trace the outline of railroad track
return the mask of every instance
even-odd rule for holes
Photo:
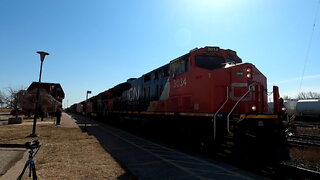
[[[320,126],[320,122],[316,121],[296,121],[296,120],[292,122],[292,124],[297,126],[304,127],[313,127],[317,126],[318,127]]]
[[[292,135],[288,137],[288,143],[292,145],[307,146],[313,146],[320,147],[320,136],[314,136],[303,134],[292,134]]]
[[[316,179],[320,179],[320,172],[304,168],[286,164],[285,163],[281,163],[277,168],[277,170],[275,179],[312,179],[310,180]]]

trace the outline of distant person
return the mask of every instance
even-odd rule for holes
[[[41,121],[43,121],[45,113],[44,112],[42,109],[39,109],[39,114],[41,118]]]
[[[62,112],[60,107],[58,107],[55,114],[56,114],[56,125],[60,125],[61,120]]]

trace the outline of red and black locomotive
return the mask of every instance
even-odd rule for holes
[[[279,97],[278,88],[274,86],[274,114],[268,114],[267,95],[267,79],[253,64],[243,62],[237,55],[235,51],[216,47],[205,47],[195,49],[163,66],[156,69],[138,78],[132,78],[123,83],[116,86],[89,99],[89,106],[85,106],[91,117],[98,117],[102,119],[118,119],[130,121],[136,120],[146,122],[141,124],[155,123],[157,129],[166,133],[170,131],[172,136],[182,136],[192,145],[204,149],[215,151],[222,154],[264,161],[277,161],[287,157],[286,140],[281,117],[284,112],[282,101]]]

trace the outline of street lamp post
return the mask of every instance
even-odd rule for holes
[[[40,60],[41,62],[40,67],[40,71],[38,84],[36,98],[35,108],[34,117],[32,133],[27,137],[37,137],[37,134],[35,133],[36,129],[37,113],[39,101],[40,91],[41,80],[42,72],[43,61],[44,61],[46,55],[49,55],[49,53],[41,51],[37,51],[38,54],[40,54]]]

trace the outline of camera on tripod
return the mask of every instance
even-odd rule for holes
[[[21,173],[17,179],[17,180],[21,180],[27,168],[29,167],[29,177],[33,176],[32,177],[33,180],[37,180],[36,170],[34,156],[35,158],[35,156],[39,150],[41,146],[39,140],[35,140],[31,142],[26,142],[25,145],[26,149],[28,149],[29,156]]]
[[[39,140],[35,140],[31,142],[26,142],[25,145],[26,149],[35,149],[40,147],[40,143]]]

